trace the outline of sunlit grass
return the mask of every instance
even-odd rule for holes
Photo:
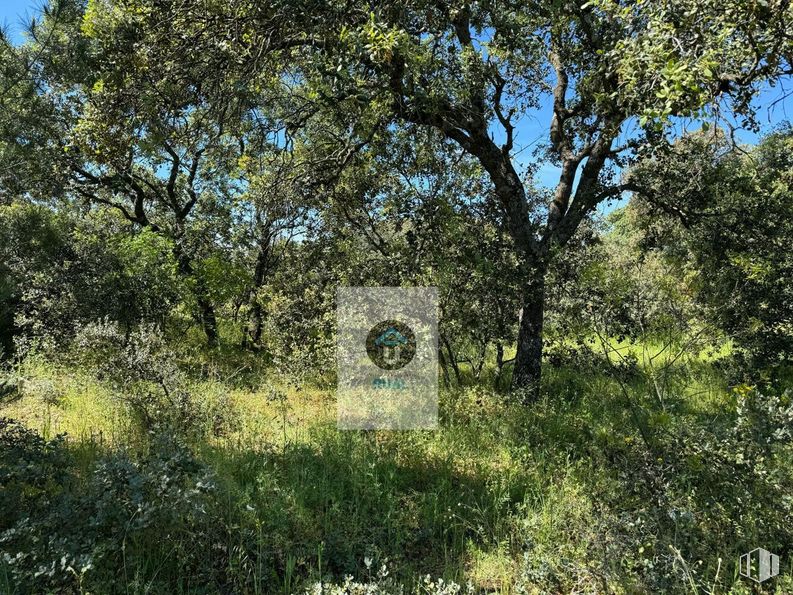
[[[667,431],[680,424],[712,425],[719,415],[728,420],[736,398],[712,361],[688,361],[667,380],[662,396],[646,371],[620,380],[604,368],[546,367],[543,400],[529,407],[510,402],[505,395],[482,386],[442,390],[438,431],[338,431],[333,391],[279,381],[276,376],[236,386],[213,380],[191,379],[190,391],[208,413],[219,417],[191,442],[200,459],[213,468],[227,508],[223,516],[233,542],[235,531],[253,532],[259,553],[272,566],[255,570],[259,583],[286,592],[307,581],[350,574],[364,580],[370,572],[363,560],[388,565],[390,575],[413,590],[425,574],[473,586],[476,592],[511,593],[516,583],[544,585],[559,593],[574,590],[632,592],[641,588],[636,578],[651,558],[668,554],[655,536],[642,536],[647,494],[639,490],[632,494],[630,476],[642,465],[638,419],[652,431]],[[81,466],[86,469],[105,452],[140,440],[134,420],[118,396],[105,384],[78,369],[30,360],[18,372],[26,379],[22,398],[2,405],[2,415],[17,418],[48,436],[66,432],[81,452]],[[716,560],[709,557],[701,572],[714,574]],[[627,563],[623,558],[627,539],[636,540]]]

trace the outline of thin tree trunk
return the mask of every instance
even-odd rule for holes
[[[496,342],[496,371],[494,381],[494,385],[496,388],[500,388],[503,376],[504,360],[504,348],[503,344],[501,340]]]
[[[190,259],[182,250],[177,240],[174,250],[178,265],[178,269],[181,275],[186,278],[192,278],[195,282],[195,291],[199,314],[198,318],[207,338],[207,342],[210,347],[216,347],[219,343],[218,339],[217,320],[214,308],[208,297],[208,291],[203,280],[198,277],[194,274],[194,268]]]
[[[450,366],[451,366],[455,376],[456,381],[459,387],[461,383],[461,374],[458,363],[456,357],[448,340],[445,336],[442,336],[442,342],[446,348]]]
[[[206,335],[209,347],[215,347],[219,345],[217,326],[217,321],[215,311],[213,306],[206,296],[207,293],[201,282],[197,282],[197,299],[199,308],[201,324]]]
[[[0,302],[0,361],[11,360],[14,354],[14,338],[17,332],[15,321],[15,311],[18,304],[18,300],[14,294],[4,303]]]
[[[536,267],[531,270],[528,286],[524,294],[517,343],[517,349],[512,380],[512,387],[526,389],[528,400],[536,400],[539,396],[541,377],[541,368],[543,348],[542,340],[544,319],[545,267]]]
[[[443,350],[443,348],[439,348],[438,351],[439,360],[441,367],[442,372],[445,386],[450,389],[451,383],[447,365]]]
[[[485,362],[487,353],[487,342],[484,342],[481,346],[480,351],[477,358],[475,370],[475,377],[478,381],[481,377],[481,373],[484,367]]]

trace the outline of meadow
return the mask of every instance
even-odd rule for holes
[[[72,361],[57,363],[31,356],[17,370],[21,390],[2,404],[3,436],[4,508],[26,532],[4,532],[5,557],[0,584],[52,588],[59,592],[175,593],[186,592],[301,593],[535,593],[754,592],[737,571],[738,556],[759,544],[780,551],[790,539],[791,448],[780,432],[790,432],[790,395],[765,395],[747,385],[727,386],[717,357],[687,358],[670,364],[672,357],[650,347],[642,349],[665,374],[649,374],[649,358],[621,372],[594,356],[547,369],[544,398],[529,409],[515,403],[487,382],[465,374],[463,385],[441,390],[440,427],[434,431],[337,431],[334,391],[317,378],[298,385],[261,370],[228,377],[229,362],[203,375],[184,378],[194,420],[189,430],[146,425],[128,398]],[[786,593],[793,588],[788,562],[768,592]]]

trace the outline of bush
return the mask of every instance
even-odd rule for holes
[[[168,346],[161,330],[155,325],[143,325],[128,333],[122,333],[118,324],[106,320],[84,326],[77,337],[76,343],[81,360],[95,371],[100,379],[110,382],[120,400],[132,410],[146,432],[155,430],[173,432],[185,435],[194,435],[200,433],[208,422],[209,417],[190,391],[188,379],[179,366],[176,353]]]
[[[123,574],[123,581],[129,588],[166,593],[176,584],[212,585],[224,581],[217,567],[217,546],[223,535],[223,527],[219,523],[212,473],[177,442],[165,439],[155,441],[147,454],[138,461],[122,452],[112,453],[96,461],[84,478],[80,477],[74,454],[68,450],[63,436],[49,442],[11,420],[4,419],[0,424],[0,483],[3,487],[0,497],[5,512],[0,532],[0,548],[4,553],[1,563],[7,592],[48,592],[69,593],[84,590],[103,592]]]
[[[185,296],[186,288],[178,277],[171,247],[167,241],[147,230],[135,231],[113,214],[100,212],[81,218],[68,211],[58,211],[20,201],[10,205],[0,205],[0,349],[2,358],[11,355],[15,341],[21,346],[35,340],[51,345],[63,346],[74,334],[74,329],[90,320],[105,317],[128,327],[139,323],[164,322],[174,306]]]

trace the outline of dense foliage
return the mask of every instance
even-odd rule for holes
[[[19,45],[0,34],[0,593],[535,593],[752,592],[737,570],[737,556],[760,545],[781,556],[782,575],[770,584],[781,593],[793,591],[793,370],[793,130],[785,124],[746,146],[724,130],[737,123],[758,133],[755,95],[793,74],[793,8],[785,1],[510,2],[383,1],[50,0]],[[432,432],[345,432],[334,427],[336,289],[347,286],[437,287],[439,299],[440,426]],[[703,122],[697,133],[682,133],[682,118]],[[539,140],[524,138],[536,123],[545,127]]]
[[[788,127],[766,137],[756,146],[747,151],[734,148],[718,133],[703,133],[682,139],[678,144],[637,168],[634,174],[649,199],[637,205],[637,225],[643,229],[643,250],[661,252],[667,260],[676,262],[677,275],[687,280],[695,299],[704,309],[703,315],[726,333],[755,365],[766,366],[789,361],[793,342],[793,295],[790,280],[793,276],[790,245],[793,240],[793,195],[791,191],[793,134]]]

